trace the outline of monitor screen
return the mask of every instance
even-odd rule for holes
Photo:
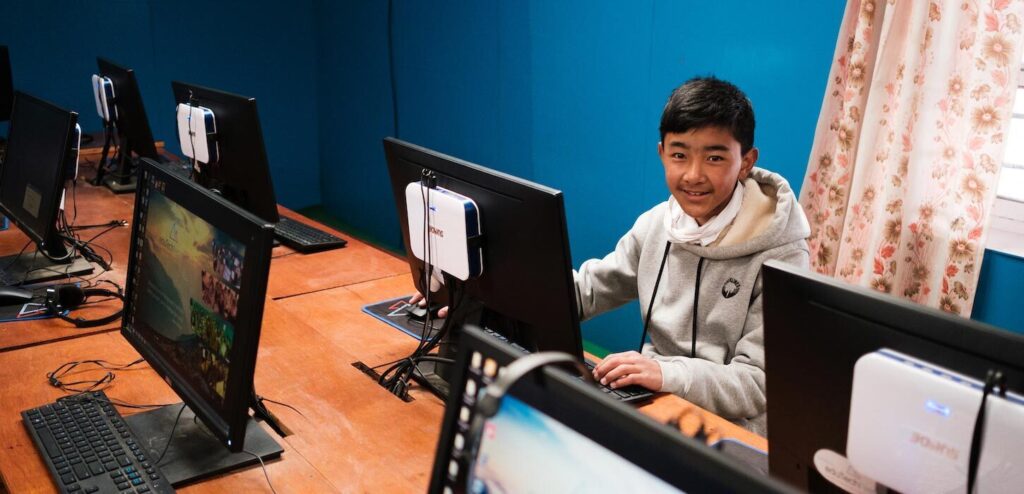
[[[240,447],[252,391],[252,381],[268,271],[272,230],[270,226],[167,170],[144,159],[137,198],[127,286],[127,296],[123,332],[156,371],[169,380],[173,388],[229,447]]]
[[[476,320],[465,321],[499,331],[529,350],[561,351],[582,358],[582,345],[562,192],[392,138],[386,138],[384,147],[404,243],[414,280],[418,285],[423,278],[424,263],[414,255],[410,237],[405,191],[408,184],[419,182],[425,169],[436,174],[438,186],[472,199],[478,207],[482,234],[483,264],[482,274],[465,282],[465,303],[478,304],[484,308]]]
[[[74,136],[77,114],[60,108],[52,104],[22,92],[17,92],[12,113],[12,120],[9,127],[7,149],[4,165],[0,171],[0,210],[8,217],[12,219],[25,234],[48,251],[63,250],[63,245],[55,234],[60,205],[67,169],[66,165]]]
[[[171,83],[176,103],[205,107],[213,112],[216,128],[216,140],[220,159],[215,163],[204,165],[197,179],[201,185],[215,190],[232,202],[266,221],[275,223],[279,221],[278,210],[255,99],[218,90],[175,81]]]
[[[475,458],[471,452],[474,440],[471,427],[476,413],[476,403],[486,386],[492,383],[503,368],[522,355],[520,351],[477,328],[469,325],[462,334],[452,390],[447,402],[431,478],[430,492],[474,493],[503,492],[788,492],[785,487],[730,461],[720,453],[606,396],[602,391],[558,369],[548,368],[524,376],[508,390],[496,414],[484,423]]]
[[[12,109],[14,94],[12,71],[9,55],[8,47],[0,44],[0,122],[8,120]]]
[[[1008,389],[1020,393],[1024,388],[1024,336],[942,312],[775,261],[769,261],[763,268],[766,381],[769,424],[768,437],[770,447],[769,464],[772,475],[810,492],[839,492],[837,485],[845,485],[842,463],[845,459],[855,364],[861,357],[885,348],[983,382],[989,369],[1001,370],[1007,378]]]
[[[513,396],[503,398],[498,414],[487,421],[477,459],[468,475],[467,483],[471,492],[597,492],[601,491],[614,492],[676,493],[683,492],[575,430]]]
[[[110,78],[114,86],[115,102],[117,109],[117,120],[116,125],[119,133],[123,135],[127,142],[121,144],[128,146],[136,155],[154,160],[160,160],[146,113],[134,70],[119,65],[103,58],[97,58],[97,63],[100,75]]]

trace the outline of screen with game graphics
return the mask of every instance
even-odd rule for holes
[[[142,191],[145,210],[140,225],[136,278],[135,310],[131,322],[135,330],[199,392],[211,403],[223,410],[234,341],[245,246],[171,200],[156,187],[147,187]]]

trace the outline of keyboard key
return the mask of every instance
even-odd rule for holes
[[[105,473],[105,469],[104,469],[102,464],[98,462],[92,462],[88,464],[89,468],[93,475],[99,475]]]
[[[43,430],[37,431],[39,436],[43,443],[45,449],[50,458],[56,458],[62,456],[63,452],[58,446],[50,431],[45,429]]]

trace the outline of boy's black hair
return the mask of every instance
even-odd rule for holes
[[[731,83],[709,76],[690,79],[681,85],[672,92],[664,108],[660,124],[660,136],[663,141],[667,133],[685,133],[691,130],[712,127],[717,127],[728,130],[741,145],[741,153],[746,154],[753,146],[754,139],[755,119],[751,102],[743,92]]]

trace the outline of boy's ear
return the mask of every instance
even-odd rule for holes
[[[739,180],[745,180],[758,160],[759,154],[758,148],[752,147],[742,158],[740,171],[738,176]]]
[[[657,145],[657,151],[659,156],[663,155],[663,142],[661,141],[659,141]]]

